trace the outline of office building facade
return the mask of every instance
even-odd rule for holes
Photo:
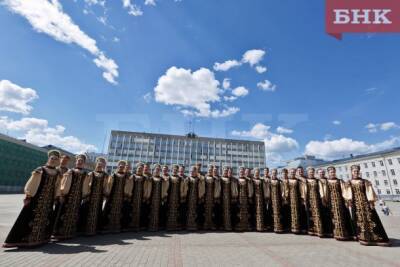
[[[113,130],[111,133],[108,150],[108,171],[115,171],[118,160],[127,160],[134,166],[139,162],[154,164],[156,163],[169,165],[176,164],[184,165],[187,168],[192,165],[198,163],[202,164],[203,173],[211,163],[220,167],[227,165],[232,166],[236,174],[238,166],[244,166],[252,168],[263,168],[265,165],[265,147],[264,142],[201,137],[191,134],[184,136],[162,134],[118,131]]]

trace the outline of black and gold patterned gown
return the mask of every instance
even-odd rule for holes
[[[247,179],[245,178],[239,178],[237,183],[238,199],[238,210],[236,215],[237,217],[237,222],[235,226],[234,227],[235,231],[247,231],[251,230],[250,223],[249,218],[250,220],[249,213],[249,183]]]
[[[62,240],[69,239],[75,237],[78,229],[81,207],[83,184],[85,180],[87,175],[86,171],[80,168],[74,168],[65,173],[63,179],[61,183],[61,193],[64,198],[64,203],[59,205],[55,210],[56,218],[53,236],[54,240]]]
[[[188,179],[188,183],[187,204],[186,225],[186,230],[193,231],[198,229],[198,220],[197,216],[198,208],[197,210],[198,200],[198,187],[199,181],[197,177],[189,177]]]
[[[308,229],[313,227],[311,218],[310,213],[308,197],[308,195],[307,178],[303,177],[298,177],[299,183],[299,193],[300,197],[299,201],[300,215],[299,219],[300,223],[300,231],[303,235],[308,233]]]
[[[159,228],[163,230],[167,229],[166,228],[167,219],[168,209],[168,197],[170,182],[170,176],[168,175],[164,175],[162,176],[161,187],[161,196],[160,213],[160,217]]]
[[[222,177],[221,180],[221,194],[222,214],[222,229],[226,231],[232,231],[232,227],[231,208],[231,179],[228,177]]]
[[[388,237],[380,219],[373,205],[375,204],[376,196],[373,190],[371,183],[367,180],[361,178],[357,178],[347,182],[351,190],[351,199],[353,214],[353,220],[356,228],[357,237],[361,245],[370,245],[389,246],[391,245]]]
[[[90,194],[88,202],[88,208],[87,215],[85,219],[86,223],[85,224],[85,235],[92,236],[97,234],[99,230],[101,225],[100,226],[103,204],[104,192],[106,184],[108,178],[108,174],[102,171],[100,172],[94,171],[89,173],[89,177],[91,177],[91,185]]]
[[[345,189],[344,182],[339,179],[336,178],[332,179],[327,179],[328,191],[327,189],[329,204],[331,209],[331,213],[333,228],[333,236],[336,240],[343,241],[353,239],[353,235],[352,224],[350,214],[345,204],[344,197]]]
[[[310,221],[312,221],[308,230],[308,234],[311,235],[315,235],[319,237],[323,237],[324,233],[321,212],[321,200],[319,192],[319,184],[317,179],[313,178],[308,178],[307,181],[307,188],[308,186],[307,192],[307,196],[310,213],[311,219],[310,217]]]
[[[143,186],[143,195],[141,211],[142,211],[140,219],[140,229],[143,230],[148,229],[150,214],[151,198],[152,176],[149,174],[144,174],[143,177],[144,177]]]
[[[217,229],[217,230],[222,228],[222,217],[223,211],[222,213],[221,193],[221,177],[217,176],[214,176],[214,197],[213,218],[215,229]]]
[[[150,208],[149,221],[148,230],[151,231],[158,231],[160,226],[160,218],[161,196],[162,178],[153,176],[152,179],[152,187],[151,191]]]
[[[50,239],[52,229],[51,220],[53,216],[53,206],[56,183],[60,175],[59,171],[52,167],[44,166],[36,169],[32,174],[25,187],[25,194],[30,197],[30,202],[23,207],[16,221],[10,231],[2,247],[29,247],[41,245],[47,243]]]
[[[326,237],[333,237],[333,232],[332,217],[330,204],[328,182],[327,178],[320,178],[318,179],[319,185],[319,189],[321,200],[321,207],[320,205],[321,214],[323,229],[323,235]]]
[[[273,210],[271,200],[271,179],[268,175],[267,177],[263,177],[262,181],[264,200],[264,227],[266,231],[272,231],[273,229]]]
[[[281,181],[277,179],[271,179],[271,188],[270,186],[271,194],[271,201],[273,213],[273,231],[276,233],[283,233],[284,231],[283,218],[282,206],[282,202]]]
[[[253,180],[252,178],[253,187],[254,191],[253,196],[254,210],[253,208],[254,216],[254,222],[253,229],[260,232],[265,230],[264,222],[265,214],[264,201],[263,186],[263,182],[261,179],[255,178]]]
[[[109,182],[110,192],[108,197],[106,201],[103,213],[103,228],[102,233],[119,233],[121,230],[122,208],[122,204],[124,199],[124,192],[126,177],[126,173],[114,173],[110,178]]]
[[[300,211],[300,198],[299,181],[296,179],[289,179],[289,185],[290,203],[291,217],[290,215],[291,221],[291,232],[296,234],[300,234],[301,232]]]
[[[180,181],[181,181],[180,177],[176,175],[171,175],[170,178],[169,188],[168,190],[167,209],[166,230],[169,231],[175,231],[180,230],[179,214],[180,200],[180,185],[181,185]]]
[[[180,180],[180,188],[179,197],[180,201],[179,208],[179,225],[181,229],[186,229],[187,216],[188,192],[189,182],[189,178],[185,175],[181,176],[179,176]]]
[[[291,209],[290,190],[289,179],[282,179],[281,182],[281,197],[282,195],[281,201],[282,209],[281,207],[282,213],[282,221],[284,232],[291,232],[291,220],[292,222],[291,215]]]
[[[204,220],[203,229],[206,230],[215,230],[214,217],[214,213],[213,215],[214,209],[214,177],[212,176],[206,176],[205,179],[205,188],[204,209]]]
[[[131,172],[126,172],[125,174],[124,195],[121,212],[121,230],[122,232],[126,232],[131,231],[130,227],[130,223],[132,220],[132,195],[134,180],[133,182],[134,177]]]
[[[143,198],[144,178],[142,175],[134,175],[133,180],[134,185],[133,188],[132,201],[131,208],[132,206],[131,215],[131,221],[129,225],[129,229],[133,231],[139,231],[140,229],[142,216],[145,216],[142,207]]]

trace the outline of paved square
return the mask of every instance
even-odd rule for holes
[[[146,266],[266,266],[381,266],[400,266],[400,203],[390,204],[395,216],[384,217],[380,214],[389,236],[394,243],[392,247],[387,248],[377,247],[364,247],[355,242],[339,242],[332,239],[320,239],[316,237],[304,236],[297,236],[290,234],[259,233],[253,232],[246,233],[204,232],[187,233],[189,232],[130,233],[73,239],[69,242],[48,244],[42,247],[27,250],[9,249],[0,249],[0,266]],[[22,202],[23,195],[0,195],[0,240],[2,243],[20,210]]]

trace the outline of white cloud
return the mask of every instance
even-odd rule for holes
[[[248,95],[249,91],[249,90],[242,86],[239,86],[232,90],[232,94],[237,97],[243,97],[247,95]]]
[[[151,102],[153,97],[152,98],[152,93],[150,92],[148,93],[146,93],[143,97],[143,98],[146,103],[150,103]]]
[[[351,154],[358,154],[374,152],[386,149],[391,148],[400,144],[400,137],[393,137],[389,139],[379,143],[373,144],[368,144],[364,141],[360,141],[347,138],[343,138],[335,140],[317,141],[311,141],[306,145],[305,150],[305,154],[309,155],[313,155],[317,157],[329,160],[335,159],[348,156]]]
[[[242,62],[245,63],[249,63],[251,67],[259,63],[263,58],[265,54],[265,52],[264,50],[256,49],[252,49],[254,50],[249,50],[244,53],[242,58]]]
[[[143,12],[139,6],[135,4],[132,4],[131,0],[122,0],[123,4],[123,7],[128,10],[128,14],[134,16],[139,16],[143,15]]]
[[[261,74],[262,73],[263,73],[267,71],[267,68],[263,66],[259,65],[255,67],[256,71]]]
[[[280,126],[278,127],[277,127],[276,131],[278,132],[276,133],[283,134],[289,134],[293,133],[293,130],[291,129]]]
[[[154,89],[155,101],[161,103],[168,105],[176,105],[184,115],[191,115],[201,117],[214,117],[212,118],[225,117],[234,114],[240,110],[236,107],[226,107],[221,110],[216,109],[212,109],[211,104],[214,103],[221,102],[223,90],[219,88],[220,83],[216,80],[213,72],[208,69],[204,68],[192,72],[190,69],[178,68],[176,66],[169,68],[165,74],[159,78],[157,86]]]
[[[335,120],[331,122],[335,125],[341,125],[341,121],[337,120]]]
[[[58,0],[37,0],[33,1],[19,0],[4,0],[3,4],[7,6],[9,10],[26,18],[35,30],[40,33],[44,33],[61,42],[69,44],[73,43],[88,51],[95,57],[94,61],[96,65],[103,70],[103,77],[108,81],[115,84],[115,80],[118,76],[118,67],[112,59],[108,59],[103,52],[97,46],[96,41],[80,29],[79,26],[74,23],[68,14],[64,13],[61,5]]]
[[[370,133],[375,133],[379,131],[377,130],[386,131],[394,129],[399,129],[400,127],[400,125],[399,125],[394,122],[385,122],[383,123],[370,123],[365,126],[365,128],[367,128]]]
[[[49,127],[47,120],[35,118],[23,118],[19,120],[14,120],[7,117],[3,115],[0,119],[0,129],[8,132],[9,131],[16,133],[20,138],[24,139],[28,142],[39,146],[43,146],[51,144],[72,152],[77,153],[88,151],[95,151],[98,149],[93,145],[84,143],[74,136],[65,135],[65,127],[58,125],[54,127]]]
[[[24,88],[17,85],[8,80],[0,80],[0,111],[5,111],[19,113],[26,115],[29,114],[32,109],[30,102],[31,102],[38,98],[36,91],[30,88]]]
[[[154,0],[145,0],[145,3],[143,4],[148,5],[156,6],[156,1]]]
[[[276,90],[277,86],[273,84],[268,80],[265,80],[265,81],[257,83],[257,87],[262,90],[267,91],[274,92]]]
[[[235,67],[237,67],[241,65],[241,63],[236,60],[228,60],[222,63],[220,63],[216,62],[213,67],[215,71],[227,71],[232,68]]]
[[[231,83],[230,84],[230,80],[229,78],[225,78],[223,81],[222,85],[223,89],[227,90],[230,89]]]
[[[259,139],[263,139],[265,144],[267,153],[285,153],[293,151],[299,148],[298,142],[294,139],[290,137],[287,137],[281,134],[277,134],[270,132],[270,126],[261,123],[257,123],[248,131],[239,131],[235,130],[230,133],[234,136],[249,137]]]

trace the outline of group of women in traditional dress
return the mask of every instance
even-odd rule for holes
[[[41,245],[51,241],[55,242],[83,235],[92,236],[97,234],[116,233],[132,231],[157,231],[161,230],[174,231],[184,230],[191,231],[271,231],[278,233],[306,234],[321,237],[332,237],[338,240],[357,240],[364,245],[390,246],[390,242],[374,206],[377,199],[370,181],[360,178],[360,168],[357,164],[351,167],[352,179],[346,182],[336,177],[335,167],[328,167],[328,178],[323,169],[319,169],[317,179],[314,168],[307,168],[307,176],[302,167],[292,169],[283,169],[280,179],[276,169],[271,170],[271,177],[268,168],[264,169],[262,177],[259,169],[239,168],[237,177],[234,177],[231,167],[224,167],[221,176],[218,166],[209,166],[206,174],[200,173],[201,167],[200,163],[191,167],[187,177],[184,166],[173,165],[171,173],[168,166],[154,165],[152,170],[148,164],[138,163],[133,174],[130,165],[124,160],[119,161],[115,172],[111,176],[105,172],[106,162],[104,158],[97,158],[95,170],[88,172],[84,169],[86,158],[84,154],[76,156],[75,168],[67,169],[69,157],[57,151],[50,151],[46,165],[33,171],[25,187],[25,196],[23,208],[3,245],[5,247],[25,247]]]

